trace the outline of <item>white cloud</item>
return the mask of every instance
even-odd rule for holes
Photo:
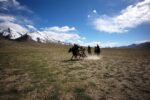
[[[93,13],[97,14],[97,12],[94,8]]]
[[[90,15],[86,16],[89,18],[92,16]]]
[[[136,44],[145,43],[146,42],[150,42],[150,40],[141,40],[143,41],[139,41],[133,42]]]
[[[47,27],[43,29],[46,31],[50,31],[59,32],[64,32],[75,31],[75,27],[71,27],[65,26],[62,27],[55,26],[51,27]]]
[[[49,37],[55,40],[58,40],[64,42],[76,43],[78,40],[82,40],[86,39],[80,36],[76,33],[75,32],[76,28],[75,30],[75,27],[63,26],[61,27],[55,26],[53,27],[43,28],[43,30],[39,32],[47,34],[49,36],[51,36]]]
[[[40,32],[39,30],[40,34],[47,34],[45,35],[54,40],[65,42],[72,43],[80,44],[78,45],[84,46],[88,46],[88,45],[92,46],[96,46],[98,44],[102,47],[115,47],[119,45],[117,42],[109,42],[111,41],[103,42],[94,41],[90,42],[86,42],[86,38],[81,36],[77,33],[76,32],[75,28],[74,27],[64,26],[60,27],[58,26],[54,26],[56,27],[43,28]]]
[[[16,22],[20,24],[33,24],[31,23],[33,22],[26,17],[21,15],[25,15],[21,13],[31,14],[31,11],[33,15],[33,13],[29,8],[24,5],[20,4],[17,0],[0,0],[0,22],[1,20],[6,21],[12,21],[16,23]]]
[[[13,17],[14,16],[6,15],[0,15],[0,21],[9,21],[13,22],[17,19]]]
[[[22,11],[26,11],[32,13],[32,11],[25,6],[20,4],[17,0],[0,0],[0,10],[9,11],[13,10],[17,10],[20,11],[18,10]]]
[[[94,19],[93,23],[95,27],[97,30],[106,32],[111,33],[122,33],[128,31],[129,28],[133,28],[143,23],[148,22],[149,24],[150,20],[150,0],[145,0],[143,1],[136,3],[138,4],[128,6],[127,8],[122,10],[120,14],[121,15],[114,16],[110,16],[104,15],[95,19]]]
[[[0,2],[3,2],[8,0],[0,0]]]
[[[32,31],[37,31],[37,29],[32,25],[25,25]]]
[[[97,44],[101,47],[115,47],[119,46],[119,43],[115,42],[105,41],[107,42],[94,41],[90,42],[85,43],[87,42],[82,42],[81,45],[86,46],[90,45],[91,46],[93,47],[97,45]]]
[[[18,32],[23,33],[29,32],[27,31],[29,30],[24,27],[18,24],[17,24],[10,22],[3,22],[1,23],[0,24],[0,31],[1,29],[4,30],[10,28],[12,28]]]
[[[28,32],[28,29],[17,23],[15,23],[17,19],[13,16],[7,15],[0,15],[0,30],[5,30],[9,28],[12,28],[21,33],[25,33]]]

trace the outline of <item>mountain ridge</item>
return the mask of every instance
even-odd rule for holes
[[[145,48],[150,49],[150,42],[145,42],[141,43],[135,44],[137,43],[135,43],[125,46],[115,47],[118,48]]]
[[[46,33],[40,32],[41,31],[36,31],[28,33],[21,33],[17,31],[12,28],[8,27],[10,28],[4,29],[0,29],[0,37],[3,38],[10,40],[19,41],[24,41],[22,42],[27,41],[29,41],[43,43],[55,43],[67,45],[73,45],[70,43],[68,43],[53,39],[51,36]],[[140,43],[136,44],[136,43],[125,46],[115,47],[112,48],[146,48],[150,49],[150,42],[142,42],[144,43]]]
[[[65,43],[58,40],[56,40],[52,38],[47,34],[37,31],[28,33],[29,32],[25,33],[21,33],[17,31],[12,28],[8,27],[10,28],[4,29],[0,29],[0,37],[10,40],[21,41],[31,41],[43,43],[60,43],[64,44]]]

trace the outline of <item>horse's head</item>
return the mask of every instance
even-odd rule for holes
[[[71,47],[68,51],[69,53],[72,52],[72,48]]]

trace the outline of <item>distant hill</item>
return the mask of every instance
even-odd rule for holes
[[[122,46],[116,48],[149,48],[150,50],[150,42],[143,42],[145,43],[133,44],[126,46]]]

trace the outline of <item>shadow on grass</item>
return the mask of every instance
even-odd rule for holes
[[[83,60],[81,59],[71,59],[67,60],[63,60],[62,62],[66,63],[71,62],[75,62]]]
[[[74,92],[75,94],[75,100],[92,100],[92,99],[89,95],[85,93],[86,89],[84,88],[75,88]]]

